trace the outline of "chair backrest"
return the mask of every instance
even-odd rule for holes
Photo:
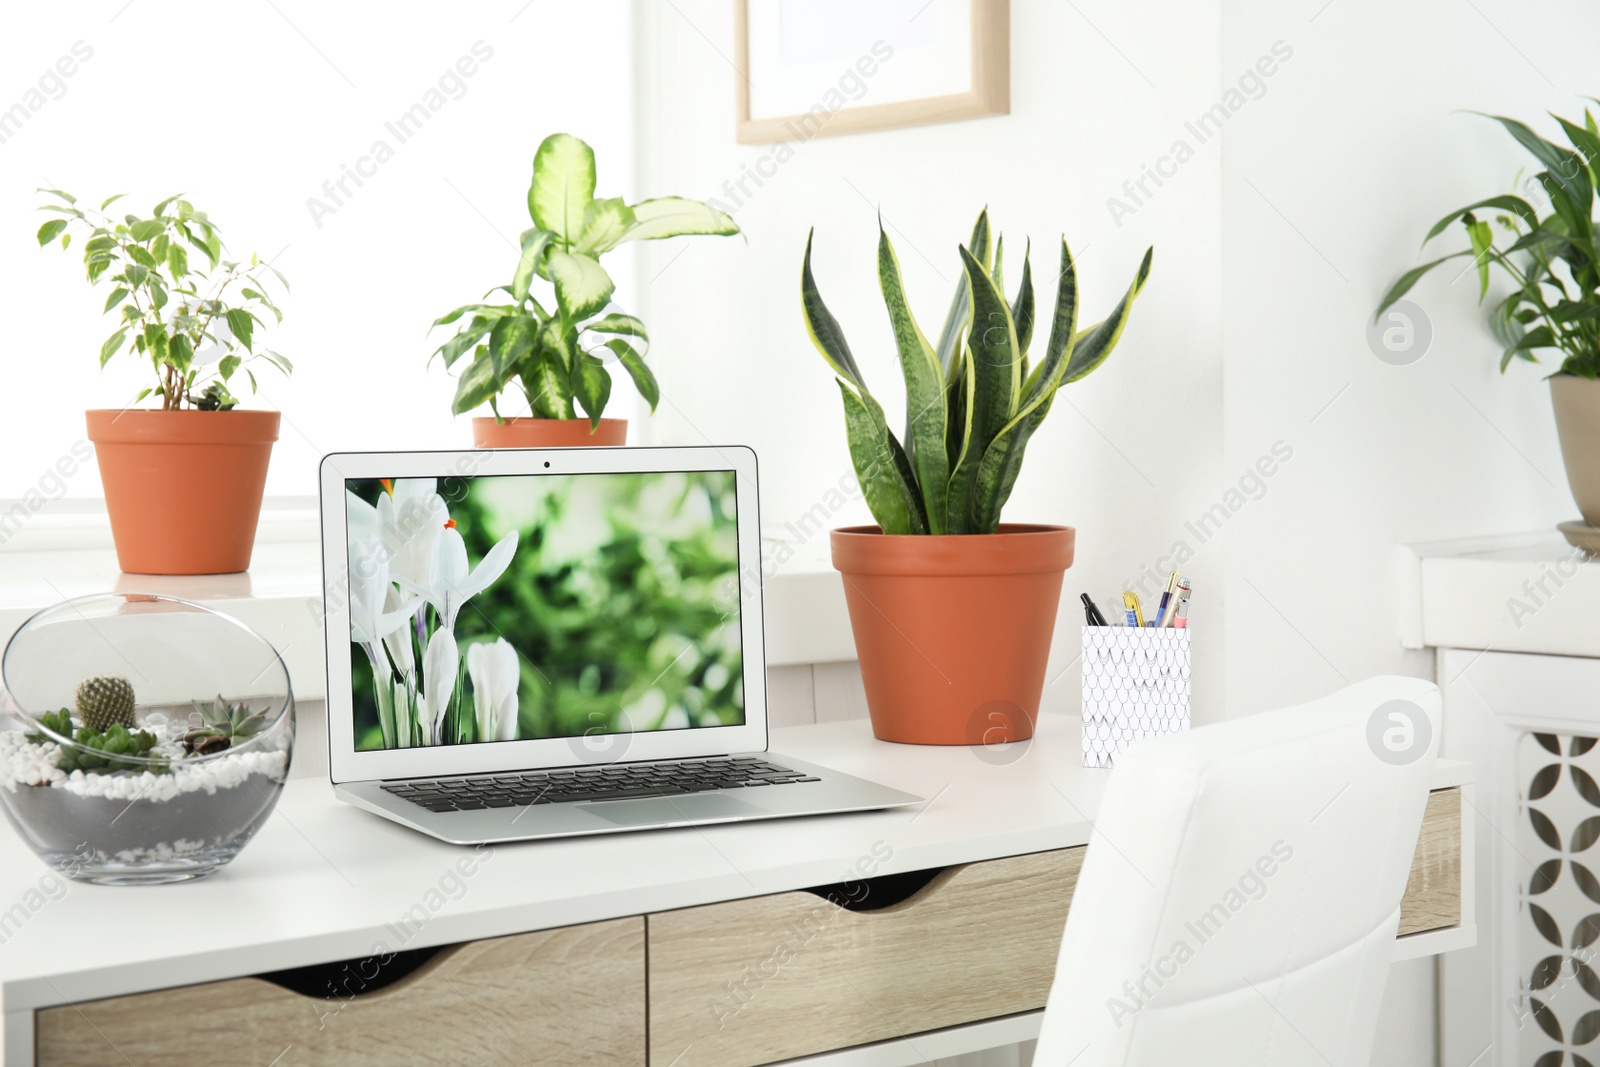
[[[1141,742],[1120,757],[1106,788],[1068,917],[1034,1067],[1363,1067],[1368,1063],[1403,897],[1438,748],[1440,699],[1434,684],[1414,678],[1380,676],[1313,702]]]

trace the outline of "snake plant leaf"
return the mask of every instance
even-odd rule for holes
[[[1042,400],[1007,426],[985,452],[975,480],[973,504],[973,533],[996,533],[1002,510],[1009,498],[1021,468],[1027,444],[1050,410],[1057,390],[1051,389]]]
[[[489,335],[488,347],[497,377],[503,379],[531,350],[535,342],[536,325],[530,316],[516,315],[503,318],[494,325]]]
[[[583,352],[576,363],[572,383],[572,394],[579,405],[588,416],[592,429],[597,428],[611,391],[611,379],[602,360]]]
[[[1414,268],[1402,274],[1391,287],[1376,310],[1373,321],[1378,322],[1384,311],[1404,296],[1427,273],[1441,264],[1455,258],[1472,255],[1470,249],[1450,254]]]
[[[679,197],[662,197],[642,201],[630,207],[635,220],[613,243],[595,249],[601,252],[626,241],[653,240],[689,235],[709,235],[726,236],[741,233],[740,229],[731,216],[702,202]]]
[[[967,381],[965,375],[960,375],[947,386],[947,463],[953,469],[959,458],[967,436],[966,410],[967,396]]]
[[[1075,263],[1067,241],[1063,237],[1057,284],[1057,294],[1050,335],[1044,357],[1027,378],[1021,408],[1025,411],[1037,405],[1046,391],[1053,391],[1071,355],[1077,337],[1078,299]]]
[[[547,267],[554,285],[562,316],[568,323],[579,321],[602,310],[611,298],[615,287],[609,275],[595,258],[589,255],[552,248],[546,255]]]
[[[880,223],[878,266],[880,286],[893,330],[906,388],[907,420],[905,450],[916,477],[931,532],[943,533],[950,464],[945,447],[946,417],[944,377],[937,356],[915,320],[907,301],[899,260],[885,231]]]
[[[1424,245],[1442,233],[1449,227],[1464,216],[1480,209],[1487,208],[1508,212],[1517,215],[1532,229],[1539,228],[1539,218],[1534,208],[1521,198],[1513,195],[1501,195],[1479,201],[1451,213],[1441,219],[1430,229],[1423,242]]]
[[[532,227],[521,235],[521,253],[510,290],[513,298],[519,304],[527,299],[532,279],[538,271],[541,258],[555,236],[550,230]],[[445,320],[441,320],[434,325],[443,324]]]
[[[1020,357],[1015,329],[1008,305],[979,261],[964,247],[961,254],[971,290],[972,322],[965,359],[967,417],[962,448],[952,474],[947,500],[946,525],[949,533],[970,532],[973,515],[972,491],[983,453],[1016,413],[1020,392]]]
[[[865,403],[842,379],[838,383],[844,407],[848,444],[854,469],[871,513],[885,534],[909,534],[917,532],[913,527],[913,514],[903,491],[886,435],[880,430],[880,420],[873,419]]]
[[[453,414],[461,414],[479,407],[499,392],[502,384],[502,379],[496,368],[494,359],[486,346],[479,346],[475,358],[464,373],[458,378],[457,389],[452,405]]]
[[[957,285],[942,328],[936,351],[948,382],[953,383],[960,371],[961,361],[958,349],[970,323],[970,292],[966,279],[962,278]],[[990,226],[986,207],[978,217],[967,246],[981,262],[987,264],[989,257]]]
[[[621,197],[592,200],[586,208],[581,231],[574,244],[575,250],[587,254],[595,254],[614,247],[622,239],[622,235],[635,223],[634,214]]]
[[[1153,247],[1146,251],[1136,276],[1125,295],[1107,319],[1085,331],[1075,340],[1071,357],[1061,377],[1061,384],[1069,384],[1082,379],[1099,367],[1109,356],[1118,342],[1130,316],[1133,303],[1144,287],[1149,276],[1153,254]]]
[[[811,266],[812,247],[814,235],[814,228],[808,236],[803,264],[801,285],[802,308],[808,332],[815,346],[836,374],[847,381],[862,393],[866,392],[859,369],[837,320],[827,308],[816,285]]]
[[[1033,333],[1035,310],[1035,295],[1031,272],[1031,239],[1025,247],[1025,253],[1021,279],[1017,295],[1011,306],[1012,315],[1018,337],[1019,349],[1026,357]],[[1025,369],[1022,376],[1026,381],[1027,373]]]
[[[594,153],[585,142],[569,134],[558,133],[545,138],[536,151],[528,197],[530,215],[536,226],[551,231],[563,244],[575,242],[582,231],[586,211],[592,199],[596,185],[596,169]]]
[[[990,276],[996,289],[1003,293],[1005,289],[1003,270],[1003,234],[997,235],[993,264],[989,269]]]
[[[659,386],[652,372],[639,353],[624,340],[617,338],[606,342],[605,346],[612,351],[629,374],[640,394],[648,403],[652,414],[656,409],[659,399]]]
[[[1506,117],[1476,112],[1501,124],[1514,139],[1533,155],[1577,205],[1581,206],[1586,218],[1593,198],[1593,187],[1584,160],[1570,150],[1546,141],[1520,121]]]

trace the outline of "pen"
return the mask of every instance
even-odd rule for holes
[[[1123,598],[1128,626],[1142,628],[1145,624],[1138,596],[1133,590],[1124,590]]]
[[[1085,609],[1087,625],[1104,627],[1108,625],[1106,620],[1088,593],[1083,593],[1080,597]]]
[[[1161,596],[1153,625],[1160,627],[1166,625],[1172,598],[1179,581],[1179,573],[1175,570],[1170,573],[1169,580]]]
[[[1175,612],[1175,618],[1172,624],[1174,628],[1187,628],[1189,598],[1192,590],[1189,580],[1185,578],[1179,582],[1179,596]]]

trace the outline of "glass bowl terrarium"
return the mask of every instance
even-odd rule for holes
[[[268,817],[287,777],[295,733],[292,691],[286,668],[272,645],[238,620],[189,601],[153,594],[119,593],[72,599],[33,615],[12,637],[0,658],[5,713],[0,722],[0,802],[23,838],[49,866],[72,878],[107,884],[143,884],[205,877],[234,858]]]

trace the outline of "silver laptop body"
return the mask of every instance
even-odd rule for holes
[[[877,809],[919,803],[921,797],[768,752],[756,457],[745,447],[694,447],[329,454],[320,467],[330,776],[340,799],[443,840],[465,845]]]

